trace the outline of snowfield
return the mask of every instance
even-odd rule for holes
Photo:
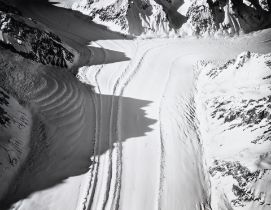
[[[106,28],[84,19],[80,14],[48,4],[36,3],[29,5],[20,5],[23,14],[41,22],[51,29],[82,56],[71,70],[73,74],[78,67],[77,78],[67,71],[48,66],[37,73],[37,77],[31,78],[36,90],[30,94],[29,103],[33,106],[41,125],[34,124],[36,141],[41,143],[42,149],[37,144],[32,159],[26,161],[25,168],[13,181],[7,195],[13,201],[18,201],[10,209],[23,210],[99,210],[107,209],[118,210],[195,210],[270,209],[270,190],[266,186],[270,181],[270,156],[268,152],[270,136],[270,108],[265,101],[270,102],[270,64],[271,30],[266,30],[230,39],[198,39],[194,38],[176,39],[126,39],[123,35],[109,31]],[[269,108],[269,115],[265,113],[259,123],[244,120],[240,114],[257,105]],[[257,141],[257,136],[264,135],[267,128],[269,133]],[[231,109],[235,110],[240,109],[239,113],[231,114]],[[236,173],[244,173],[247,177],[239,177]],[[231,59],[235,59],[239,55],[238,60],[227,62]],[[247,128],[251,122],[253,127]],[[248,200],[244,194],[250,195]],[[218,116],[222,113],[222,119]]]

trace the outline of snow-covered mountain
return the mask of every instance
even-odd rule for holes
[[[271,193],[269,185],[271,178],[270,140],[271,134],[271,54],[267,54],[261,55],[249,52],[244,52],[235,59],[230,60],[224,64],[216,64],[212,62],[207,63],[203,62],[197,66],[200,73],[198,80],[198,93],[197,97],[198,113],[203,144],[212,188],[212,205],[213,209],[270,209],[271,201],[270,197]]]
[[[148,34],[151,35],[167,35],[171,34],[180,35],[195,35],[226,34],[231,35],[249,32],[269,27],[271,22],[270,7],[271,4],[269,0],[239,0],[163,0],[109,0],[84,0],[73,3],[72,8],[81,12],[87,15],[97,23],[101,23],[107,26],[111,29],[134,35]]]
[[[271,161],[270,156],[271,114],[271,29],[261,30],[270,27],[270,0],[184,0],[59,0],[55,2],[44,0],[0,0],[0,209],[21,210],[153,210],[271,210]]]

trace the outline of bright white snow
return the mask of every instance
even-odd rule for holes
[[[67,10],[47,5],[33,4],[27,7],[21,6],[23,12],[50,27],[82,55],[78,62],[79,70],[78,77],[82,82],[93,86],[95,93],[92,98],[82,99],[73,103],[79,109],[89,110],[90,116],[80,116],[79,120],[74,113],[67,130],[82,127],[86,133],[88,128],[81,118],[86,118],[89,129],[89,135],[96,137],[86,140],[93,141],[94,155],[89,157],[93,162],[88,172],[79,176],[70,178],[63,183],[43,191],[33,193],[30,197],[16,204],[14,209],[21,210],[39,209],[50,210],[99,209],[146,210],[158,209],[165,210],[205,210],[210,209],[211,199],[211,190],[207,166],[205,163],[195,110],[195,82],[197,78],[193,68],[194,64],[201,60],[213,60],[224,62],[247,50],[255,52],[266,53],[270,51],[270,30],[234,39],[206,39],[198,40],[193,38],[177,39],[125,40],[121,35],[109,32],[105,28],[83,19],[80,15],[71,13]],[[73,78],[52,72],[48,74],[50,78],[59,77],[52,80],[53,86],[48,86],[47,93],[58,91],[59,86],[65,88]],[[56,142],[61,138],[62,130],[52,137]],[[51,111],[47,110],[48,115],[53,116],[54,107]],[[79,97],[87,96],[84,91]],[[65,118],[58,123],[65,123]],[[71,88],[70,92],[78,91]],[[73,138],[67,134],[66,138]]]
[[[200,75],[198,79],[197,109],[200,123],[200,129],[204,146],[204,150],[208,169],[211,175],[212,193],[212,208],[217,209],[230,205],[234,209],[270,209],[271,202],[269,185],[270,181],[270,134],[271,130],[270,119],[270,95],[271,81],[270,54],[261,55],[248,52],[243,52],[234,60],[232,60],[225,65],[211,63],[199,65],[200,70]]]

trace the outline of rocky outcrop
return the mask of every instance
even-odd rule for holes
[[[197,0],[199,1],[192,0],[188,0],[186,4],[188,4],[188,10],[186,14],[187,20],[185,24],[181,26],[180,30],[181,34],[198,35],[202,36],[207,35],[230,35],[230,36],[238,34],[247,33],[267,28],[271,26],[270,0]]]
[[[247,203],[252,202],[257,202],[261,206],[270,206],[271,204],[265,200],[266,194],[265,192],[255,192],[251,189],[251,185],[255,184],[261,181],[265,177],[270,176],[270,170],[257,170],[252,173],[249,169],[238,162],[224,161],[215,160],[212,167],[209,168],[209,173],[214,179],[218,177],[223,177],[231,176],[235,183],[232,186],[232,191],[235,197],[231,202],[232,208],[240,208],[244,207]]]
[[[65,45],[58,36],[48,30],[35,21],[25,18],[21,14],[17,9],[2,2],[0,2],[0,44],[5,47],[10,49],[13,51],[18,53],[24,57],[43,64],[49,64],[61,67],[67,67],[71,65],[74,61],[74,54],[72,53],[72,49]]]
[[[212,2],[209,0],[208,3],[217,28],[221,29],[228,32],[229,34],[240,33],[247,33],[269,27],[271,22],[270,10],[268,5],[269,1],[265,0],[264,1],[250,0],[243,1],[231,0],[227,0],[225,1],[219,0]]]
[[[104,24],[114,30],[121,31],[124,33],[136,35],[149,34],[158,35],[165,34],[167,35],[173,33],[180,36],[189,35],[195,35],[200,36],[221,34],[230,36],[242,33],[247,33],[269,27],[271,22],[270,7],[270,0],[196,0],[143,0],[135,1],[129,0],[107,1],[101,0],[97,1],[89,0],[85,0],[73,4],[73,9],[78,10],[91,17],[96,22]]]
[[[253,53],[247,51],[240,54],[236,59],[230,60],[222,65],[211,62],[200,65],[200,75],[198,81],[197,113],[200,123],[200,130],[202,137],[207,165],[209,171],[212,191],[212,209],[236,209],[240,210],[253,209],[270,209],[271,203],[270,197],[271,193],[269,185],[270,181],[271,167],[271,155],[270,151],[271,141],[271,102],[270,91],[271,67],[270,63],[271,59],[271,54],[266,54],[262,55]]]
[[[9,105],[8,100],[10,98],[8,94],[7,94],[2,90],[0,90],[0,124],[3,126],[7,126],[10,121],[10,117],[9,119],[8,114],[3,107],[3,106],[7,106]]]
[[[161,34],[165,34],[171,31],[172,27],[167,20],[168,20],[167,14],[164,11],[162,6],[154,1],[155,0],[141,1],[124,0],[118,1],[90,1],[87,0],[83,1],[79,1],[78,3],[74,3],[72,8],[75,10],[78,10],[87,15],[94,21],[103,24],[107,26],[111,29],[116,31],[120,31],[126,34],[138,35],[152,33]]]

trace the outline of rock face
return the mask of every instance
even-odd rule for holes
[[[0,123],[2,126],[6,126],[10,121],[10,120],[7,113],[3,107],[1,106],[7,106],[9,105],[8,101],[9,97],[4,91],[0,91],[0,106],[1,104],[0,111]]]
[[[223,1],[219,0],[214,2],[208,1],[209,6],[213,17],[214,17],[214,22],[217,28],[221,29],[231,34],[244,32],[245,33],[258,30],[263,29],[270,26],[271,21],[270,10],[270,1],[268,0],[261,1],[253,0],[240,1],[234,0]]]
[[[89,16],[96,22],[101,23],[107,25],[110,29],[121,31],[126,34],[139,35],[149,33],[165,34],[169,32],[173,27],[169,23],[167,15],[164,11],[162,5],[153,0],[141,1],[124,0],[118,1],[108,1],[104,0],[98,1],[91,1],[85,0],[78,3],[74,3],[72,8],[80,11]],[[175,22],[182,17],[177,14]]]
[[[88,0],[73,3],[72,8],[90,16],[96,22],[104,24],[115,30],[121,31],[128,34],[139,35],[144,34],[167,35],[173,33],[177,35],[206,35],[223,34],[232,35],[254,31],[269,27],[271,22],[270,7],[270,0],[208,0],[140,0],[136,1],[128,0],[116,0],[110,1],[100,0],[98,1]]]
[[[46,29],[42,26],[36,22],[29,19],[23,17],[17,9],[2,2],[0,2],[0,44],[5,47],[10,49],[13,51],[18,53],[24,57],[40,63],[53,65],[61,67],[67,67],[74,62],[74,55],[71,51],[72,49],[62,43],[59,37]]]

